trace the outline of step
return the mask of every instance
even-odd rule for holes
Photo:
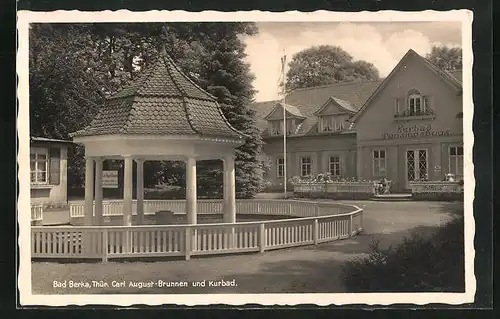
[[[412,201],[412,199],[410,198],[374,198],[371,200],[375,201],[386,202],[399,202]]]
[[[412,194],[402,193],[404,194],[385,194],[375,195],[373,199],[373,200],[378,201],[411,201],[412,199]]]

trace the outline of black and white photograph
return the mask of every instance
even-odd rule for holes
[[[18,210],[20,255],[19,284],[21,304],[57,306],[95,304],[111,305],[308,304],[321,305],[423,303],[461,304],[474,301],[474,222],[472,204],[474,198],[472,70],[472,14],[466,10],[449,11],[403,12],[314,13],[176,12],[18,12],[19,186]]]

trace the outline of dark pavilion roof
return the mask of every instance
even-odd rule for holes
[[[239,139],[245,137],[243,133],[239,132],[229,124],[214,96],[203,90],[193,82],[180,70],[163,49],[158,59],[143,71],[139,78],[109,98],[88,126],[70,135],[74,137],[121,134],[119,135],[200,135],[210,137],[232,138]]]

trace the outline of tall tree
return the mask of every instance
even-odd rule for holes
[[[238,198],[251,198],[261,189],[263,180],[260,172],[260,162],[257,157],[261,152],[262,139],[256,124],[255,113],[247,107],[253,99],[255,92],[252,85],[253,78],[248,64],[243,61],[246,56],[245,45],[239,38],[240,34],[252,35],[258,32],[254,23],[199,23],[191,26],[193,32],[196,36],[197,50],[202,58],[198,76],[198,83],[209,92],[217,97],[222,109],[230,124],[250,137],[243,145],[236,150],[235,166],[236,180],[236,192]],[[206,178],[201,180],[202,186],[208,188],[211,184],[221,190],[222,184],[222,172],[220,164],[214,161],[208,161],[204,163]]]
[[[341,82],[347,82],[363,80],[375,80],[379,79],[379,72],[372,64],[365,61],[355,61],[351,55],[338,46],[324,45],[319,45],[303,50],[293,55],[287,74],[287,90],[311,87]]]
[[[68,138],[68,134],[84,125],[87,125],[97,112],[99,107],[104,101],[105,96],[101,90],[101,83],[95,79],[94,73],[86,67],[86,35],[80,29],[70,26],[65,29],[48,24],[32,24],[31,28],[29,61],[30,105],[30,133],[35,136],[43,136],[55,138]]]
[[[67,139],[69,133],[89,123],[104,101],[105,95],[102,90],[102,85],[95,76],[95,72],[88,67],[88,50],[89,38],[84,29],[70,25],[30,24],[29,76],[30,92],[29,96],[30,104],[30,135],[61,139]],[[80,145],[69,149],[68,158],[68,182],[70,186],[77,186],[83,183],[83,156],[84,150]]]
[[[442,45],[444,46],[433,46],[431,52],[425,56],[429,61],[442,70],[447,71],[451,71],[458,70],[462,69],[462,48],[458,47],[449,47]]]

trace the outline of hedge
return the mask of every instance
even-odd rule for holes
[[[463,217],[456,217],[452,221],[441,227],[431,236],[425,237],[417,233],[405,238],[402,243],[393,248],[380,249],[378,242],[373,243],[368,257],[351,260],[342,266],[341,279],[349,292],[456,292],[464,292],[465,288],[464,260],[464,228]]]

